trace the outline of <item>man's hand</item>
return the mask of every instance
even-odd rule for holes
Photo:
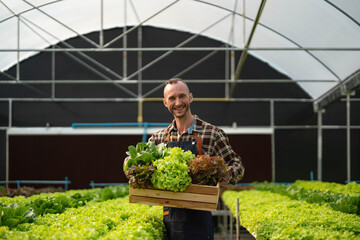
[[[219,185],[228,185],[230,180],[231,176],[230,172],[228,171],[226,176],[222,178],[220,182],[219,181]]]
[[[124,160],[123,165],[123,169],[124,169],[126,164],[130,158],[130,156],[127,156]]]
[[[130,158],[130,156],[129,156],[125,158],[123,164],[123,171],[124,169],[126,164]],[[129,176],[127,175],[127,171],[124,171],[125,176],[129,179]]]

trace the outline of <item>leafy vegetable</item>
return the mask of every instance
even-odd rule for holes
[[[122,198],[109,200],[102,202],[92,201],[82,207],[76,208],[70,208],[61,214],[47,214],[37,217],[32,224],[27,223],[18,225],[17,227],[10,229],[4,226],[0,228],[0,239],[10,239],[14,240],[27,239],[47,240],[50,239],[69,239],[74,240],[99,239],[103,240],[124,239],[142,239],[153,240],[164,239],[164,227],[162,213],[162,207],[138,204],[130,204],[127,196]],[[86,192],[82,192],[82,195],[86,194]]]
[[[297,200],[302,200],[311,203],[315,203],[328,206],[335,210],[346,213],[360,215],[360,194],[357,193],[356,188],[352,183],[345,185],[333,183],[312,181],[297,180],[294,184],[284,185],[273,183],[266,182],[258,183],[256,182],[251,184],[258,190],[269,191],[281,194]],[[351,190],[349,190],[349,184],[351,184]]]
[[[164,143],[161,143],[157,145],[153,142],[146,142],[148,143],[139,142],[135,147],[131,145],[127,148],[130,150],[125,153],[129,156],[129,159],[124,167],[124,171],[127,172],[132,165],[137,165],[141,164],[143,165],[150,164],[157,159],[165,157],[167,154],[167,148],[166,148]]]
[[[151,181],[154,187],[162,189],[170,190],[175,191],[184,191],[191,182],[191,178],[188,174],[188,169],[187,162],[196,156],[189,151],[184,152],[180,147],[176,147],[168,149],[169,155],[161,159],[156,160],[153,164],[155,166],[156,170],[152,175]]]
[[[20,203],[12,203],[8,206],[0,206],[0,226],[6,226],[10,228],[11,229],[15,227],[19,224],[26,223],[30,223],[34,221],[35,215],[35,214],[32,208]]]
[[[56,213],[60,213],[64,212],[67,208],[76,208],[82,206],[83,206],[89,201],[93,199],[93,197],[88,194],[81,195],[80,193],[76,193],[69,197],[67,197],[62,195],[54,197],[50,196],[46,198],[39,198],[34,201],[30,206],[33,208],[36,215],[43,215],[49,213],[55,214]]]
[[[143,165],[140,164],[136,165],[132,165],[129,169],[125,174],[128,176],[129,180],[129,185],[135,188],[147,188],[145,187],[151,185],[151,177],[155,169],[153,166],[148,163],[149,164]]]
[[[1,234],[1,226],[6,226],[10,228],[17,228],[25,223],[32,223],[35,219],[49,214],[62,213],[69,208],[77,208],[85,205],[91,201],[104,201],[111,199],[119,198],[128,195],[128,186],[110,186],[102,189],[82,190],[72,190],[65,192],[52,193],[36,195],[26,198],[22,196],[18,196],[10,198],[8,197],[0,197],[0,239],[2,239]]]
[[[359,184],[355,182],[351,182],[346,184],[342,184],[331,182],[312,181],[300,180],[296,180],[294,184],[294,185],[304,189],[315,190],[327,191],[335,193],[344,194],[352,196],[356,196],[359,197],[360,195],[360,184]]]
[[[338,212],[322,205],[308,203],[304,201],[293,200],[285,196],[279,194],[266,191],[250,190],[237,192],[227,190],[222,195],[222,199],[236,217],[236,203],[239,198],[239,202],[241,225],[243,226],[259,240],[266,239],[311,239],[315,240],[326,239],[360,239],[360,219],[357,215]]]
[[[208,155],[198,155],[196,158],[188,162],[189,168],[189,175],[192,179],[192,183],[194,184],[215,186],[219,182],[223,180],[227,181],[229,179],[227,166],[225,163],[223,158],[218,156],[214,156],[212,157]]]

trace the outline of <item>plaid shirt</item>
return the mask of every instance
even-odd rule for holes
[[[244,168],[240,156],[234,152],[231,146],[230,146],[228,138],[223,130],[200,119],[195,115],[195,124],[193,130],[198,133],[198,137],[202,140],[202,154],[205,155],[216,156],[220,156],[224,159],[227,164],[229,168],[230,178],[230,183],[235,184],[241,180],[244,174]],[[188,131],[180,135],[178,130],[177,130],[175,121],[174,119],[172,123],[166,128],[157,132],[150,137],[148,141],[153,141],[157,144],[164,142],[169,132],[170,134],[169,142],[180,141],[192,141],[193,134]]]

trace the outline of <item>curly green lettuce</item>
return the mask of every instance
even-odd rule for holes
[[[151,181],[154,187],[167,190],[176,191],[184,191],[191,182],[191,178],[188,174],[189,169],[188,168],[187,162],[194,158],[196,156],[189,151],[184,152],[181,148],[176,147],[174,148],[168,149],[169,155],[161,159],[156,160],[153,164],[156,169],[152,176]]]

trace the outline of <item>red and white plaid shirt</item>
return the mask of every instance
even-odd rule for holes
[[[202,155],[218,156],[222,157],[227,164],[229,169],[230,176],[230,183],[235,184],[239,182],[243,177],[244,173],[244,167],[241,160],[240,156],[234,152],[230,144],[227,136],[223,130],[200,119],[195,115],[195,124],[192,131],[187,131],[180,135],[179,131],[177,130],[175,120],[166,128],[159,131],[152,135],[149,139],[149,141],[153,141],[157,144],[164,142],[166,137],[170,132],[169,142],[180,141],[191,141],[193,136],[193,131],[197,132],[199,137],[202,142]]]

